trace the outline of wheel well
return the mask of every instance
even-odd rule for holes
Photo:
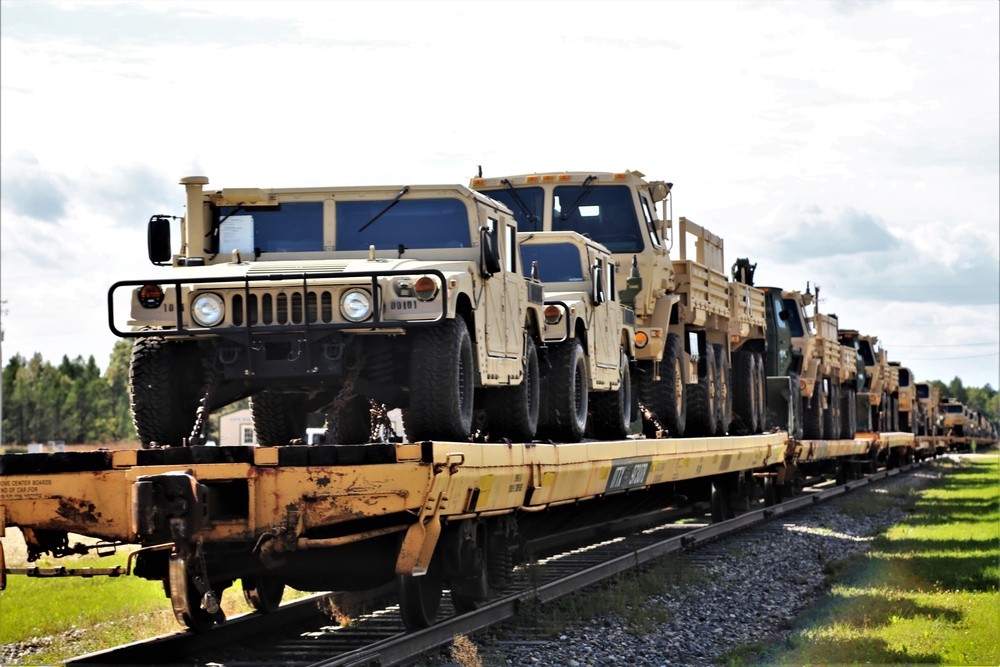
[[[456,304],[456,317],[461,317],[464,319],[472,337],[472,340],[475,341],[475,323],[472,306],[471,302],[468,295],[464,293],[459,293]]]

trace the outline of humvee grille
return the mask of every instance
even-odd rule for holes
[[[247,324],[251,326],[270,325],[330,323],[334,321],[334,296],[330,290],[310,290],[307,294],[304,305],[302,290],[290,290],[259,293],[252,293],[246,298],[241,294],[232,295],[232,324],[236,326]]]

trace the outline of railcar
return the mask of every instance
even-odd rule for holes
[[[448,589],[458,611],[470,609],[501,592],[511,580],[513,567],[530,556],[525,547],[532,539],[592,523],[670,507],[681,497],[708,500],[714,519],[728,518],[739,501],[773,503],[796,488],[804,474],[833,473],[843,478],[863,473],[877,465],[912,458],[913,434],[862,434],[852,441],[796,441],[779,432],[739,437],[652,439],[640,438],[560,444],[440,442],[268,447],[233,446],[0,455],[0,533],[14,525],[22,530],[32,562],[45,554],[60,557],[86,549],[70,542],[70,533],[98,539],[98,551],[108,552],[111,545],[138,547],[130,557],[132,575],[162,582],[179,621],[201,630],[225,620],[218,603],[224,590],[240,580],[248,601],[263,612],[276,608],[286,585],[301,590],[360,590],[396,581],[403,618],[410,629],[433,623],[443,591]]]

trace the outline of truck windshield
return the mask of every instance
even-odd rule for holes
[[[551,244],[525,244],[520,247],[525,273],[530,274],[532,262],[537,261],[538,265],[539,278],[543,283],[564,282],[584,282],[583,264],[579,250],[571,244],[565,243],[555,243]]]
[[[945,411],[948,413],[963,413],[963,405],[945,405]]]
[[[873,366],[876,364],[875,359],[870,342],[862,340],[858,342],[858,349],[861,354],[866,366]]]
[[[802,318],[800,316],[800,311],[797,302],[793,299],[787,298],[783,300],[784,302],[784,309],[789,315],[788,321],[791,337],[801,337],[805,335]]]
[[[366,250],[373,244],[376,249],[395,250],[401,244],[410,249],[433,248],[471,248],[471,235],[468,211],[464,202],[453,198],[431,199],[404,199],[400,200],[379,218],[359,232],[360,228],[373,219],[392,200],[340,201],[336,203],[336,250]]]
[[[554,188],[552,227],[554,231],[576,231],[604,245],[613,252],[642,252],[643,241],[630,187],[622,185],[598,186],[568,185]]]
[[[919,384],[916,386],[918,398],[922,399],[926,399],[930,397],[929,387],[926,385]]]
[[[513,189],[483,190],[483,194],[503,203],[513,212],[517,223],[518,231],[542,231],[543,215],[544,189],[540,187],[525,187]]]

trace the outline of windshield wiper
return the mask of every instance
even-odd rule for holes
[[[514,200],[518,205],[522,212],[526,215],[528,220],[532,225],[537,227],[538,217],[535,213],[528,209],[525,203],[519,195],[514,187],[508,179],[502,179],[501,183],[510,193]]]
[[[567,219],[577,208],[581,204],[585,197],[589,194],[593,187],[591,183],[598,177],[591,175],[586,178],[581,186],[580,193],[572,204],[560,213],[559,219],[563,221]]]
[[[377,220],[399,202],[404,195],[409,192],[410,188],[409,186],[405,186],[385,207],[370,220],[358,229],[358,233],[362,232],[369,226]]]

